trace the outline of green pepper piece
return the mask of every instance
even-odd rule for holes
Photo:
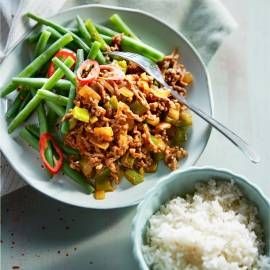
[[[132,102],[130,106],[131,109],[133,113],[135,113],[139,115],[141,115],[147,111],[147,108],[142,104],[138,101],[137,100],[133,102]]]
[[[131,184],[136,185],[144,181],[144,176],[135,170],[131,169],[126,169],[128,170],[125,170],[124,174],[127,179]]]
[[[95,182],[95,186],[96,190],[112,191],[113,189],[113,187],[110,181],[110,176],[111,172],[110,172],[109,168],[105,167],[102,171],[96,174],[94,178]]]
[[[178,146],[181,145],[187,141],[187,128],[185,127],[178,127],[177,129],[176,127],[175,137],[174,135],[173,141],[172,141],[174,145]]]

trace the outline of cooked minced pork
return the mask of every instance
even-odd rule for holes
[[[245,269],[270,269],[269,258],[262,256],[264,247],[263,240],[262,228],[257,215],[257,209],[246,200],[241,192],[233,182],[217,181],[211,180],[207,183],[201,183],[196,185],[194,194],[188,194],[185,198],[177,197],[171,200],[160,208],[160,210],[150,218],[146,236],[146,244],[143,248],[145,259],[151,269],[161,269],[216,270],[224,269],[228,270]]]

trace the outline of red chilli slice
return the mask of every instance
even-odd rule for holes
[[[77,80],[79,81],[80,85],[85,85],[90,83],[98,78],[100,71],[100,66],[98,62],[96,61],[87,59],[80,65],[77,71]]]
[[[74,61],[75,63],[76,61],[76,55],[72,50],[66,49],[65,48],[60,50],[55,54],[55,58],[56,57],[62,60],[63,62],[66,58],[71,57]],[[51,62],[48,69],[47,76],[50,77],[54,74],[55,70],[55,66],[54,63]]]
[[[123,80],[125,76],[124,72],[121,69],[114,65],[110,64],[106,65],[100,65],[100,70],[101,74],[100,78],[104,79],[105,80],[112,80],[114,81]]]
[[[63,163],[63,154],[61,150],[58,146],[53,137],[50,133],[44,133],[40,135],[39,143],[39,147],[40,157],[45,167],[53,174],[57,174],[62,167]],[[55,158],[54,161],[54,166],[51,166],[48,161],[47,161],[45,156],[45,152],[48,146],[48,142],[51,142],[53,147],[56,152],[58,156],[58,159]]]

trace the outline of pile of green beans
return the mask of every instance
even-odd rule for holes
[[[11,133],[25,122],[32,114],[37,113],[38,124],[27,125],[20,130],[19,136],[34,149],[39,150],[39,135],[49,132],[55,139],[62,150],[66,160],[70,155],[75,156],[79,155],[77,151],[66,146],[63,142],[63,138],[69,131],[69,121],[65,119],[61,120],[73,107],[76,94],[76,87],[77,81],[76,74],[79,67],[85,59],[84,56],[88,59],[96,60],[101,64],[106,64],[109,58],[104,54],[112,43],[115,36],[121,35],[121,49],[138,53],[143,55],[157,62],[164,58],[164,54],[141,41],[137,36],[118,14],[113,14],[108,21],[114,29],[101,25],[96,24],[88,17],[85,21],[79,16],[75,17],[76,28],[67,28],[54,22],[31,13],[26,13],[27,17],[37,22],[40,27],[26,39],[30,42],[36,43],[33,61],[29,64],[6,85],[0,90],[0,97],[5,97],[17,89],[17,94],[13,102],[9,107],[5,115],[8,125],[8,132]],[[62,167],[63,173],[67,175],[82,187],[87,193],[91,193],[94,189],[84,178],[81,174],[71,168],[65,160]],[[66,47],[76,50],[76,62],[70,57],[63,59],[55,57],[56,52]],[[53,146],[49,142],[44,154],[50,166],[54,166],[54,151]],[[55,69],[54,73],[48,79],[45,73],[49,63],[54,65]],[[60,122],[60,130],[56,132],[56,124]]]

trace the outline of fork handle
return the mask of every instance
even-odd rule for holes
[[[187,107],[196,114],[203,119],[222,134],[241,150],[250,160],[250,161],[254,163],[258,163],[260,162],[260,158],[251,147],[250,145],[249,145],[241,138],[231,130],[212,117],[208,114],[204,112],[200,109],[193,105],[188,103],[187,102],[184,97],[170,87],[170,86],[166,85],[166,89],[167,87],[171,90],[171,94],[181,103]]]

